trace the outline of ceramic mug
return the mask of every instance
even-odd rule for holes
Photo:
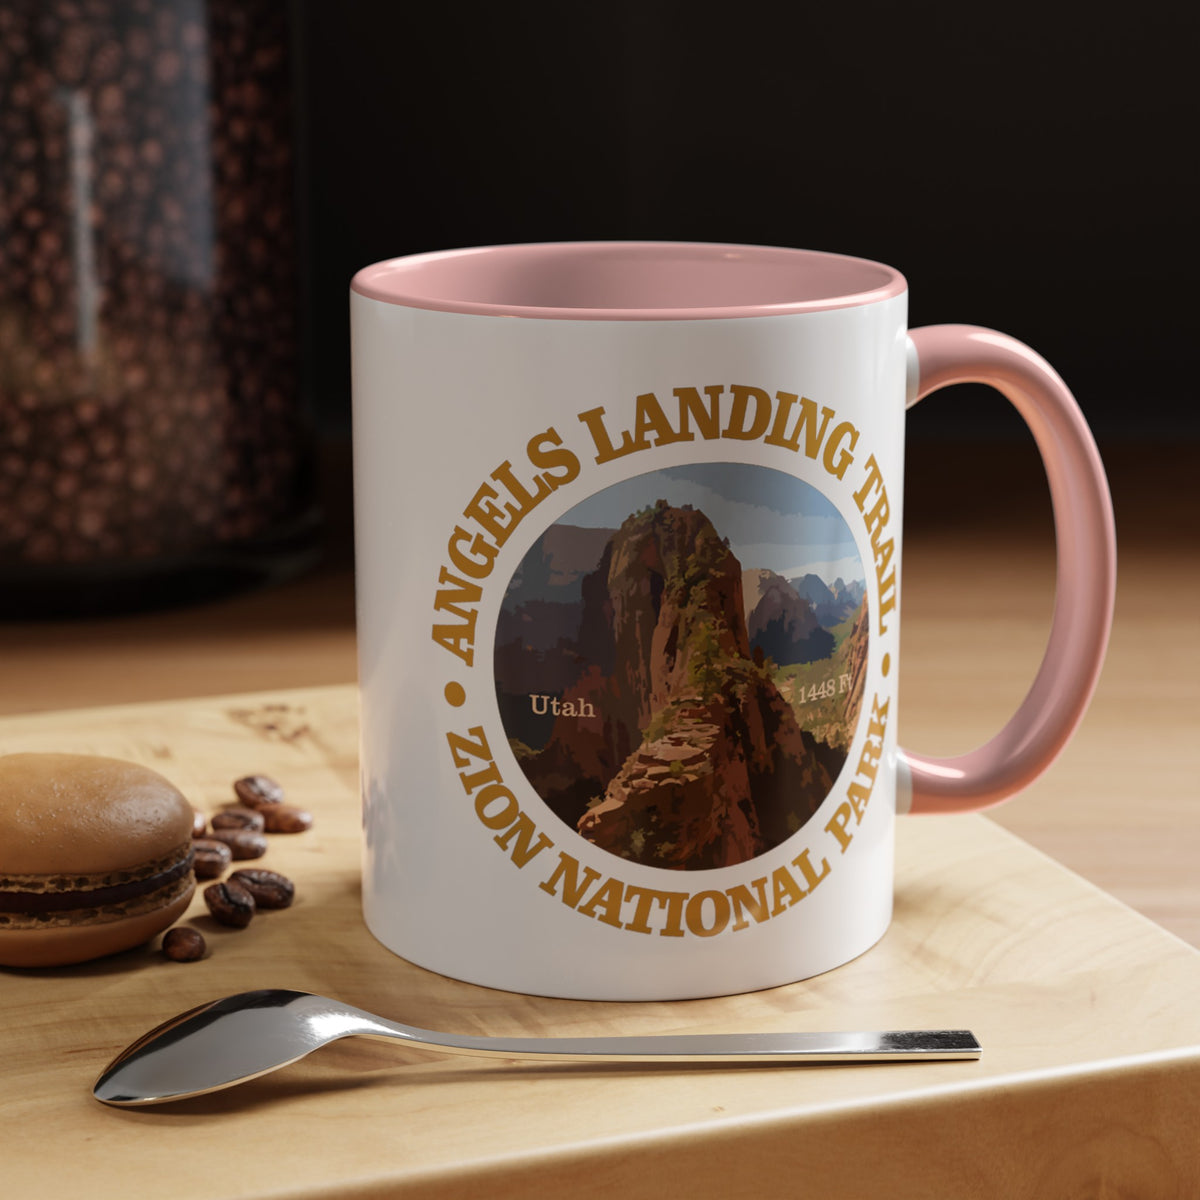
[[[1080,410],[1060,379],[1035,352],[1004,334],[962,325],[906,330],[906,282],[895,269],[861,259],[790,249],[713,244],[586,243],[499,246],[405,257],[364,268],[351,283],[365,922],[394,953],[447,976],[503,989],[582,999],[667,999],[736,993],[808,978],[857,957],[881,938],[891,919],[895,815],[980,809],[1013,795],[1047,768],[1078,724],[1097,681],[1111,621],[1116,566],[1112,510],[1101,462]],[[960,381],[985,381],[1007,396],[1032,428],[1048,472],[1057,532],[1057,598],[1047,652],[1027,698],[992,742],[958,759],[925,759],[896,745],[905,407],[936,389]]]

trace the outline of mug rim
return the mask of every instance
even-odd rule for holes
[[[749,244],[676,241],[579,241],[500,244],[412,254],[377,262],[356,272],[350,290],[369,299],[405,307],[471,315],[543,319],[631,321],[725,319],[795,314],[863,306],[891,299],[907,291],[906,279],[897,269],[869,259],[823,251]]]

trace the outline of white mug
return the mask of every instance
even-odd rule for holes
[[[581,999],[669,999],[736,993],[812,977],[862,954],[885,933],[892,911],[894,823],[897,813],[977,809],[1008,797],[1045,771],[1080,721],[1096,683],[1111,623],[1116,564],[1111,501],[1094,441],[1062,380],[1030,349],[1000,333],[958,325],[906,331],[906,282],[895,269],[865,260],[798,250],[712,244],[585,243],[502,246],[410,256],[364,268],[351,284],[365,922],[383,945],[424,968],[493,988]],[[1024,704],[991,743],[961,758],[930,761],[896,745],[905,409],[930,390],[967,379],[994,384],[1031,426],[1048,469],[1058,537],[1058,595],[1046,657]]]

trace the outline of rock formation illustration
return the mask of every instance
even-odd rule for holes
[[[633,514],[606,536],[597,566],[552,593],[534,586],[539,572],[549,579],[557,569],[545,545],[530,553],[535,566],[517,581],[521,593],[503,614],[496,645],[498,690],[514,750],[528,779],[553,811],[587,840],[623,858],[665,868],[694,870],[733,865],[749,860],[790,837],[812,816],[831,788],[848,748],[822,741],[802,725],[775,677],[782,665],[824,660],[834,652],[834,636],[818,623],[812,606],[778,574],[744,567],[703,511],[660,501]],[[859,624],[836,653],[841,674],[866,665],[866,603],[859,603]],[[553,692],[559,715],[532,712],[542,691]]]
[[[834,648],[834,637],[819,622],[812,603],[798,593],[788,581],[774,572],[762,568],[743,571],[743,590],[745,598],[747,629],[752,646],[757,646],[777,663],[811,662],[828,657]]]

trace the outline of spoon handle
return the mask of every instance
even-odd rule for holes
[[[919,1061],[978,1059],[983,1051],[973,1033],[963,1030],[755,1033],[710,1035],[661,1035],[582,1038],[515,1038],[448,1035],[399,1025],[394,1032],[382,1036],[399,1036],[413,1045],[450,1054],[544,1062],[586,1062],[751,1063]]]

